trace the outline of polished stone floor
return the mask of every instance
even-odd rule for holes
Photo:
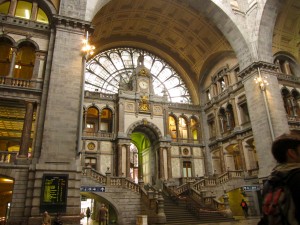
[[[239,225],[257,225],[257,223],[259,220],[259,218],[257,217],[250,217],[247,219],[241,218],[237,218],[236,222],[232,222],[214,223],[215,222],[204,224],[198,224],[201,225],[232,225],[230,224]],[[86,217],[81,220],[81,225],[98,225],[100,224],[96,221],[89,219],[89,221],[87,221]],[[136,224],[131,224],[134,225]],[[184,224],[187,225],[189,224]]]

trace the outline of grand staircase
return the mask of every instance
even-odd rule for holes
[[[185,200],[180,200],[175,202],[169,197],[165,195],[164,196],[164,209],[166,217],[166,225],[190,225],[207,223],[226,222],[232,222],[235,220],[232,218],[228,218],[224,216],[220,213],[215,211],[202,211],[198,213],[199,218],[187,209]]]

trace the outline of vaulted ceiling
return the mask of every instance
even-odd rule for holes
[[[230,45],[217,27],[186,4],[185,1],[177,0],[170,0],[166,1],[156,0],[113,0],[102,8],[94,18],[93,23],[95,29],[92,39],[99,51],[115,47],[127,46],[141,48],[145,49],[165,59],[169,63],[180,73],[187,84],[192,86],[197,84],[202,66],[207,58],[216,53],[233,51]]]

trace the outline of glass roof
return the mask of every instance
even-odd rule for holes
[[[86,65],[85,82],[85,90],[91,91],[95,92],[95,91],[104,93],[113,94],[118,93],[119,84],[120,80],[128,82],[134,70],[137,66],[138,56],[143,55],[144,57],[144,66],[149,69],[153,77],[153,88],[156,95],[163,96],[163,90],[166,90],[166,93],[170,102],[191,103],[190,95],[183,81],[174,69],[163,60],[152,54],[141,49],[127,48],[118,48],[105,51],[95,56],[88,61]]]

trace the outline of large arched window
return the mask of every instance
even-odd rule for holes
[[[108,108],[104,108],[101,113],[101,119],[100,130],[103,132],[112,132],[112,121],[113,123],[112,116],[112,111]]]
[[[11,10],[15,12],[14,16],[17,17],[30,20],[36,21],[42,23],[49,24],[49,20],[45,12],[40,8],[36,5],[35,6],[32,2],[26,1],[17,1],[17,3],[15,7],[15,9]],[[4,3],[0,4],[0,13],[7,14],[9,13],[10,3],[10,1],[5,1]],[[36,9],[33,8],[36,7]]]
[[[95,107],[91,106],[93,107],[88,108],[87,112],[86,127],[86,131],[89,132],[93,133],[98,131],[99,117],[99,110]]]
[[[183,81],[174,69],[164,61],[156,56],[150,53],[140,49],[128,48],[120,48],[116,49],[113,49],[100,53],[87,62],[86,71],[85,90],[94,91],[98,91],[104,93],[114,94],[118,92],[119,85],[120,81],[128,82],[133,72],[133,69],[137,67],[137,63],[139,55],[144,55],[144,64],[146,68],[148,68],[153,76],[153,88],[156,95],[163,96],[163,91],[166,89],[169,101],[173,102],[190,103],[190,95]]]
[[[177,137],[177,129],[176,120],[174,116],[170,115],[169,118],[169,133],[172,139],[176,139]]]
[[[15,68],[14,73],[14,78],[25,79],[31,79],[32,77],[35,60],[35,47],[32,43],[28,42],[23,42],[19,47],[19,49],[17,53],[16,60]]]
[[[10,60],[11,53],[12,49],[11,51],[13,45],[12,44],[8,39],[4,38],[0,38],[0,76],[7,76],[9,72],[10,67],[10,63],[11,59]]]

